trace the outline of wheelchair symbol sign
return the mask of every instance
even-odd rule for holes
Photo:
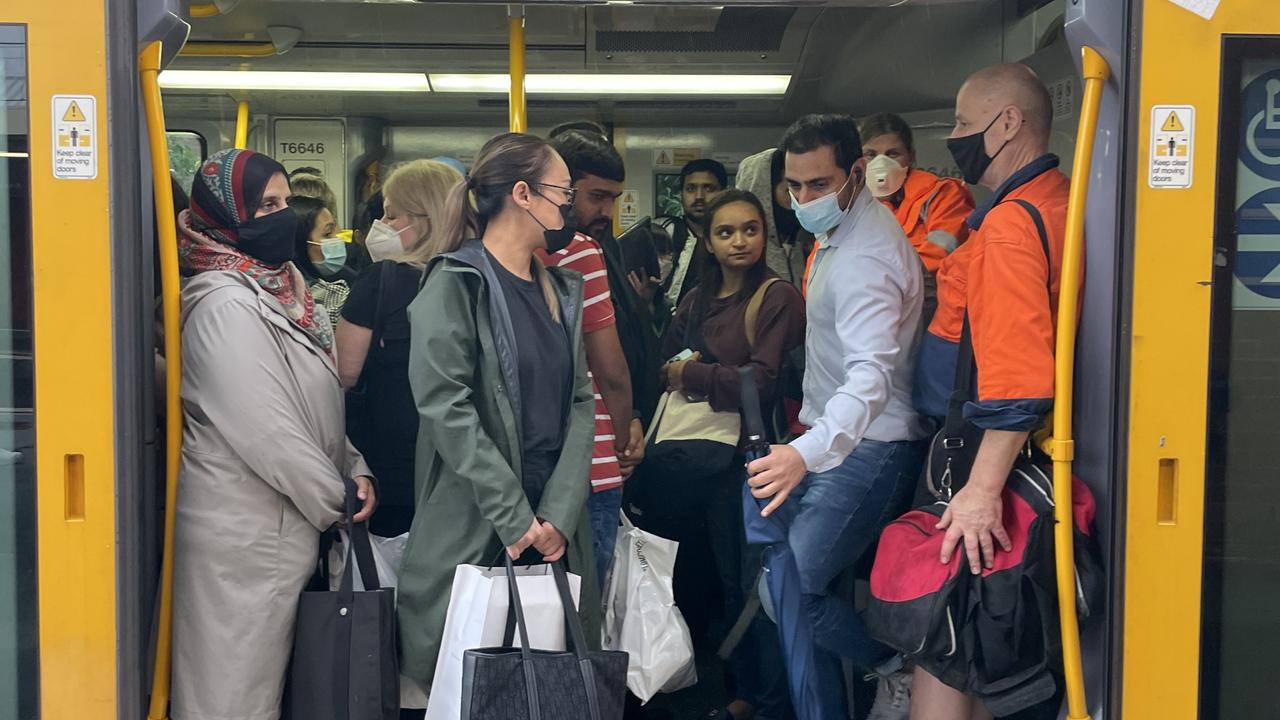
[[[1280,70],[1273,70],[1258,77],[1247,85],[1243,94],[1243,135],[1241,144],[1240,159],[1253,172],[1266,179],[1280,181]]]
[[[1238,281],[1254,294],[1273,300],[1280,300],[1280,187],[1265,190],[1247,199],[1237,210],[1236,228],[1238,244],[1235,266],[1235,275]],[[1253,306],[1257,303],[1244,302],[1238,292],[1233,303],[1234,307]]]

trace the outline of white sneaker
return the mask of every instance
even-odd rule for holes
[[[900,671],[886,675],[872,674],[866,679],[878,679],[878,687],[874,703],[866,720],[908,720],[910,713],[910,702],[913,679],[913,673]]]

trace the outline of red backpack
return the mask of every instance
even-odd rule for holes
[[[966,553],[960,552],[945,566],[938,561],[945,533],[935,527],[947,505],[942,502],[913,510],[888,525],[880,538],[871,579],[871,597],[865,617],[874,637],[902,652],[947,685],[982,699],[995,716],[1008,715],[1050,698],[1056,690],[1051,671],[1060,666],[1061,649],[1054,554],[1052,482],[1041,468],[1025,456],[1016,464],[1003,493],[1003,519],[1013,550],[997,552],[992,567],[975,576],[969,571]],[[1097,612],[1101,605],[1105,580],[1095,537],[1091,533],[1095,509],[1093,495],[1084,483],[1073,477],[1077,604],[1082,616]]]

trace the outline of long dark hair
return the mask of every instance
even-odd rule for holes
[[[705,242],[709,244],[715,227],[715,217],[719,211],[730,204],[745,203],[753,207],[757,213],[761,224],[762,237],[766,238],[760,256],[755,264],[748,269],[740,293],[750,297],[769,276],[770,272],[767,264],[767,218],[762,201],[752,192],[739,189],[728,189],[717,195],[707,208],[707,232],[708,238]],[[695,301],[690,321],[700,327],[712,299],[716,297],[722,286],[724,278],[723,271],[714,254],[709,249],[701,267]]]
[[[288,202],[290,210],[294,212],[298,218],[295,234],[295,252],[294,263],[307,279],[317,279],[322,276],[312,262],[308,254],[308,245],[311,233],[314,229],[319,212],[328,208],[320,197],[302,195],[293,195]]]

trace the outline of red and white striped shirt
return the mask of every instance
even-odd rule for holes
[[[582,328],[583,336],[615,325],[616,320],[610,294],[603,252],[597,242],[579,232],[566,248],[552,254],[539,251],[539,256],[546,265],[567,268],[581,273],[584,281],[584,294]],[[595,396],[595,437],[589,481],[593,492],[599,492],[620,487],[623,483],[615,448],[616,438],[612,419],[593,378],[592,383]]]

